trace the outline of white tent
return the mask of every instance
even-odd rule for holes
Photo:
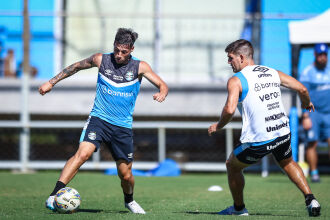
[[[301,21],[293,21],[289,22],[289,33],[290,43],[293,44],[305,44],[326,43],[330,43],[330,9],[328,9],[328,10],[321,14],[313,18]]]
[[[300,51],[302,47],[310,47],[317,43],[330,43],[330,8],[328,10],[321,14],[315,17],[301,21],[292,21],[288,23],[289,29],[289,36],[291,47],[291,73],[293,77],[297,77],[299,57]],[[293,100],[293,106],[295,106],[295,100]]]

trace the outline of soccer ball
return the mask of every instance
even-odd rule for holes
[[[76,189],[70,187],[66,187],[61,189],[55,195],[54,205],[57,211],[61,213],[72,213],[78,210],[81,202],[80,195]]]

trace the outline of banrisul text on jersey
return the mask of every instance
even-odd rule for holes
[[[140,61],[132,56],[126,65],[118,65],[115,61],[113,54],[103,54],[98,76],[96,90],[96,95],[93,108],[90,115],[97,117],[110,123],[121,127],[132,128],[132,115],[134,110],[136,99],[140,89],[141,80],[138,75]]]

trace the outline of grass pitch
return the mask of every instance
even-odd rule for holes
[[[130,213],[124,207],[119,178],[115,176],[108,176],[98,172],[79,172],[75,178],[69,185],[79,191],[82,199],[80,211],[73,214],[58,214],[46,209],[44,203],[59,176],[59,172],[51,171],[44,171],[33,174],[14,174],[2,171],[0,175],[0,219],[243,219],[309,219],[305,208],[304,199],[302,195],[286,176],[280,173],[271,173],[268,178],[263,178],[258,174],[246,174],[245,199],[246,206],[249,211],[250,216],[246,217],[230,216],[218,216],[217,212],[231,205],[232,201],[227,182],[226,173],[212,174],[185,174],[179,177],[135,177],[136,182],[134,198],[146,211],[147,215],[135,215]],[[330,176],[321,176],[321,183],[310,183],[313,192],[321,204],[321,219],[330,219],[330,194],[329,190],[330,182]],[[210,192],[206,190],[212,185],[219,185],[224,189],[220,192]]]

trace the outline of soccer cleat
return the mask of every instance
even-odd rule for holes
[[[133,201],[129,203],[125,203],[125,207],[129,209],[132,213],[139,214],[146,214],[146,213],[140,205],[134,200]]]
[[[47,208],[53,211],[56,211],[56,209],[54,205],[55,196],[49,196],[45,203],[46,207]]]
[[[318,174],[315,174],[311,176],[311,182],[315,183],[319,183],[320,182],[320,178]]]
[[[311,216],[319,216],[320,214],[321,207],[317,200],[315,199],[314,198],[308,206],[306,206],[306,207],[308,211],[310,217]]]
[[[220,215],[233,215],[246,216],[250,215],[248,213],[248,210],[245,208],[240,211],[235,210],[234,206],[231,206],[217,213]]]

